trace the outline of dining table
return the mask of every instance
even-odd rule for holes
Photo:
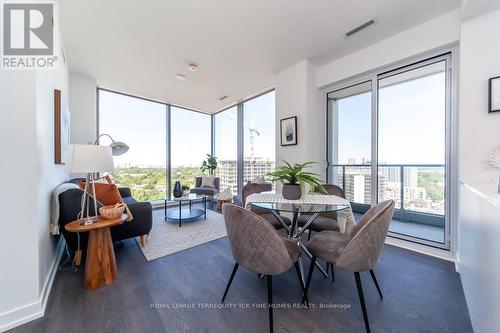
[[[349,233],[355,223],[351,206],[349,201],[339,196],[322,194],[313,192],[305,194],[298,200],[293,200],[285,199],[280,193],[270,192],[262,192],[249,195],[246,199],[246,208],[253,206],[270,211],[282,225],[284,229],[287,233],[287,237],[297,242],[302,251],[307,257],[312,258],[311,254],[301,239],[301,237],[318,216],[324,213],[336,212],[339,229],[341,233]],[[302,226],[298,226],[298,217],[303,214],[308,216],[307,222]],[[292,214],[291,225],[288,225],[283,221],[282,214]],[[302,279],[304,282],[302,256],[299,256],[299,266]],[[328,275],[318,262],[314,264],[325,277]]]

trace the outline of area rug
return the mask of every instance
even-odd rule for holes
[[[157,209],[153,211],[153,225],[146,244],[143,249],[139,244],[139,247],[143,253],[147,261],[151,261],[180,251],[184,250],[227,236],[227,234],[222,214],[217,213],[207,209],[207,216],[206,221],[202,218],[192,221],[185,221],[180,228],[177,222],[170,221],[166,222],[164,219],[164,209]]]

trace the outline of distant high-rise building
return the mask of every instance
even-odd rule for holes
[[[254,179],[258,176],[264,176],[274,169],[275,162],[270,160],[261,158],[247,158],[244,160],[243,171],[243,181],[245,183]],[[217,174],[221,180],[221,190],[230,187],[233,193],[237,193],[238,189],[237,184],[237,161],[233,160],[221,160],[218,165]]]

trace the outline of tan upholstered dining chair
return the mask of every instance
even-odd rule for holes
[[[237,270],[240,265],[246,269],[255,273],[265,275],[267,280],[270,331],[273,332],[272,289],[272,276],[288,271],[293,265],[295,267],[303,295],[307,303],[307,298],[298,263],[300,253],[300,249],[297,243],[293,241],[279,236],[277,232],[268,222],[258,215],[248,210],[233,204],[225,204],[222,209],[230,245],[235,264],[221,301],[224,302]]]
[[[272,190],[272,183],[255,183],[249,182],[245,184],[242,190],[242,197],[243,207],[245,207],[247,198],[251,194],[264,192]],[[273,213],[268,210],[252,206],[249,207],[249,209],[263,218],[271,224],[276,230],[281,229],[284,227],[279,220],[275,217]],[[291,221],[288,217],[282,216],[281,218],[285,224],[289,226],[291,225]]]
[[[363,314],[366,331],[370,332],[369,324],[360,276],[360,272],[369,271],[381,299],[383,296],[373,270],[378,261],[382,251],[394,210],[395,202],[392,200],[387,200],[371,208],[361,217],[360,221],[353,229],[351,235],[345,235],[332,231],[323,231],[313,236],[308,243],[307,248],[312,255],[311,264],[307,280],[305,298],[309,288],[316,259],[319,258],[334,264],[338,267],[342,268],[354,273],[359,297]]]

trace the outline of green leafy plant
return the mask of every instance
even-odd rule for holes
[[[272,181],[279,181],[285,184],[296,185],[300,185],[302,193],[304,193],[305,185],[306,184],[310,185],[313,189],[318,187],[322,192],[327,193],[321,183],[320,175],[316,173],[305,171],[304,169],[308,168],[316,162],[296,163],[292,165],[286,161],[283,161],[285,164],[276,168],[275,170],[267,174],[270,177]]]
[[[213,156],[214,155],[207,154],[207,159],[204,160],[200,169],[201,169],[202,172],[204,172],[208,170],[210,175],[213,175],[215,170],[217,167],[218,166],[217,157]]]

